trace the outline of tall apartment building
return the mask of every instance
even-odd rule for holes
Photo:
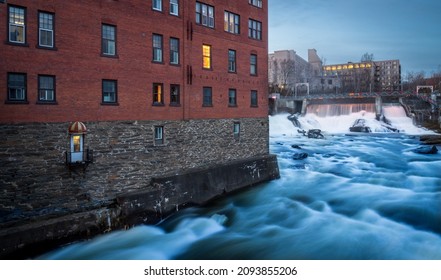
[[[205,201],[220,193],[278,177],[277,160],[269,154],[267,89],[268,73],[268,3],[264,0],[221,1],[217,0],[89,0],[67,1],[43,0],[9,0],[0,4],[0,95],[0,182],[2,189],[0,196],[0,225],[1,252],[7,253],[25,245],[41,241],[50,236],[54,239],[130,224],[128,216],[135,216],[144,221],[154,212],[159,216],[178,208],[181,204]],[[23,241],[21,226],[34,231],[34,240]],[[44,228],[38,222],[65,217],[70,223],[47,223]],[[66,224],[75,225],[74,233],[66,229]],[[17,228],[11,235],[9,228]],[[201,175],[200,169],[209,170]],[[185,181],[193,179],[190,186]]]

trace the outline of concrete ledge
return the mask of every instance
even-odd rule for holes
[[[272,154],[259,157],[234,161],[227,164],[196,169],[183,173],[172,174],[155,178],[146,186],[145,190],[127,193],[116,197],[114,203],[110,203],[105,207],[89,211],[46,220],[38,220],[28,224],[0,230],[0,259],[22,259],[36,256],[63,244],[89,238],[112,230],[125,228],[144,223],[153,224],[183,208],[192,205],[202,205],[219,196],[273,179],[279,178],[279,172],[277,158]]]
[[[122,215],[125,219],[124,223],[127,225],[156,222],[183,207],[191,205],[201,205],[220,195],[260,183],[274,179],[279,178],[279,172],[277,158],[273,155],[269,155],[260,157],[230,162],[229,164],[192,170],[188,172],[161,177],[153,178],[151,184],[153,190],[134,192],[117,197],[117,203],[121,209]]]

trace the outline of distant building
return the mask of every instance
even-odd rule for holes
[[[292,50],[282,50],[269,54],[268,68],[269,84],[275,92],[277,87],[280,91],[294,92],[296,83],[308,83],[310,93],[350,92],[392,91],[401,90],[401,68],[399,60],[370,61],[340,64],[324,65],[317,53],[316,49],[308,49],[308,62],[299,56]]]
[[[294,90],[296,83],[306,83],[309,79],[311,75],[310,73],[311,69],[309,63],[298,55],[294,50],[281,50],[269,54],[268,59],[268,68],[269,84],[278,88],[284,91],[292,93]]]
[[[328,65],[323,66],[323,77],[332,77],[333,79],[337,79],[340,85],[340,91],[345,92],[349,92],[353,91],[358,92],[381,91],[396,91],[401,89],[401,68],[399,60],[389,60],[385,61],[372,61],[352,63]]]

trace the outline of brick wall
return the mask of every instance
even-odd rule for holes
[[[138,0],[124,1],[94,1],[90,0],[74,1],[39,1],[11,0],[5,5],[0,5],[0,45],[0,123],[88,121],[189,119],[263,117],[267,115],[267,5],[259,9],[243,1],[202,1],[215,7],[215,29],[195,24],[195,1],[180,1],[180,17],[169,15],[169,1],[163,1],[164,8],[163,12],[152,11],[151,1]],[[10,4],[26,8],[26,46],[7,44],[7,8]],[[27,73],[27,104],[5,104],[7,97],[7,76],[9,72]],[[38,48],[38,10],[53,13],[55,18],[55,50]],[[54,75],[56,79],[56,105],[37,104],[38,75]],[[110,58],[101,56],[101,24],[110,24],[116,26],[116,57]],[[118,80],[118,106],[102,105],[102,79]],[[241,14],[241,35],[236,35],[225,32],[223,22],[225,10]],[[164,63],[152,63],[152,33],[163,35]],[[169,64],[169,37],[179,38],[180,42],[180,64],[176,66]],[[262,21],[263,41],[248,38],[248,18]],[[153,100],[152,93],[153,83],[164,83],[165,106],[152,106]],[[202,70],[202,44],[212,45],[212,70]],[[170,84],[178,84],[181,88],[181,106],[170,106]],[[213,107],[202,107],[202,89],[205,85],[213,88]],[[237,50],[237,73],[228,73],[228,49]],[[228,88],[236,88],[238,96],[238,107],[228,107]],[[258,54],[258,76],[250,76],[250,53]],[[258,90],[258,108],[250,106],[250,90]],[[191,84],[187,81],[187,67],[191,67],[193,80]]]

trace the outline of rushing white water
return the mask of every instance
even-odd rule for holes
[[[303,130],[317,128],[322,130],[326,133],[348,133],[350,128],[357,119],[363,119],[372,132],[377,133],[384,133],[393,132],[390,128],[397,129],[399,132],[413,135],[432,134],[433,132],[415,126],[411,118],[407,117],[403,107],[399,105],[387,105],[383,106],[383,114],[390,123],[390,125],[382,121],[377,121],[373,104],[327,104],[323,105],[309,105],[306,116],[299,119]],[[280,124],[276,124],[278,127]]]
[[[309,116],[300,119],[302,125],[319,126],[325,131],[325,139],[309,139],[299,133],[285,115],[270,117],[270,136],[271,152],[278,156],[281,178],[223,199],[208,207],[185,209],[156,226],[141,226],[125,231],[119,231],[53,251],[40,257],[50,259],[307,259],[441,259],[441,154],[423,155],[412,151],[419,146],[418,138],[401,133],[369,133],[347,134],[349,118],[368,117],[370,113],[362,112],[333,118]],[[301,160],[295,160],[294,155],[304,152],[309,156]],[[402,129],[410,130],[407,123]]]

